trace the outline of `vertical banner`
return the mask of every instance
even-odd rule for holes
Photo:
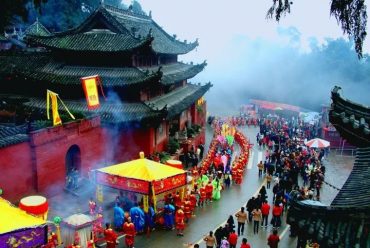
[[[157,201],[154,189],[154,185],[152,183],[152,194],[153,204],[154,212],[158,212],[156,210],[156,208]]]
[[[61,118],[60,118],[58,110],[57,94],[49,90],[47,90],[47,118],[50,119],[49,111],[50,105],[50,98],[51,100],[51,104],[52,114],[53,124],[54,126],[62,124]]]
[[[143,204],[144,212],[147,213],[148,213],[149,208],[149,204],[148,197],[149,199],[148,195],[143,195]]]
[[[87,103],[87,106],[89,110],[93,110],[99,108],[100,106],[98,89],[97,85],[100,84],[101,90],[102,90],[101,81],[100,83],[100,78],[97,74],[93,76],[85,77],[81,78],[82,85],[85,95]]]
[[[96,199],[101,203],[103,203],[103,189],[102,185],[96,185]]]
[[[185,187],[182,187],[180,191],[180,197],[182,201],[183,201],[185,194]]]

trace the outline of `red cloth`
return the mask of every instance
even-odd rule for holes
[[[237,243],[238,235],[235,233],[230,233],[228,240],[230,245],[234,245],[234,247]]]
[[[206,190],[206,198],[210,200],[212,199],[213,187],[214,186],[210,183],[205,186]]]
[[[280,216],[282,212],[282,208],[279,206],[274,206],[272,212],[274,217],[275,216]]]
[[[197,200],[195,195],[193,194],[192,194],[188,197],[190,198],[191,206],[191,211],[193,211],[196,206],[196,204]]]
[[[107,242],[107,246],[105,247],[110,248],[115,248],[116,246],[117,235],[110,227],[108,230],[107,228],[104,232],[105,241]]]
[[[278,246],[278,242],[279,244],[280,239],[278,235],[271,234],[268,238],[268,244],[270,247],[271,248],[277,248]]]
[[[191,202],[188,200],[187,199],[184,203],[184,213],[186,218],[189,219],[190,219],[192,214],[191,213],[192,209],[191,211]]]
[[[133,223],[131,223],[125,222],[123,226],[123,232],[126,234],[125,239],[126,246],[130,247],[134,245],[134,238],[136,233],[135,231],[135,227]]]
[[[205,187],[201,187],[203,188],[200,188],[200,200],[201,202],[205,200],[206,198],[206,191]]]
[[[241,244],[241,247],[239,248],[251,248],[250,244],[246,243],[248,244]]]
[[[270,207],[271,206],[267,203],[263,203],[261,207],[261,211],[262,215],[269,215]]]

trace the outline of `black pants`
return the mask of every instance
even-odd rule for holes
[[[267,227],[268,225],[268,215],[262,215],[262,221],[261,225]]]
[[[243,236],[245,223],[238,222],[238,235],[239,237],[241,233]]]
[[[236,248],[236,245],[231,245],[230,243],[229,247],[232,248]]]
[[[262,177],[262,170],[259,170],[258,172],[258,176],[261,177]]]
[[[258,234],[259,225],[259,221],[254,220],[254,234]]]
[[[270,186],[271,182],[267,182],[267,189],[270,189]]]

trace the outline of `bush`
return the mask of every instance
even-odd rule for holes
[[[176,138],[170,137],[169,140],[167,147],[168,152],[171,154],[177,153],[175,152],[180,148],[180,144],[179,144],[178,140],[174,139]]]

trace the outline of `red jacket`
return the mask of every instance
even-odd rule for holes
[[[268,238],[268,244],[270,247],[271,248],[277,248],[278,246],[278,242],[279,244],[280,239],[278,235],[271,234]]]
[[[235,233],[230,233],[228,240],[230,245],[234,245],[234,247],[237,243],[238,235]]]
[[[251,248],[250,244],[246,243],[248,244],[241,244],[241,247],[239,248]]]
[[[274,206],[272,212],[274,217],[275,216],[281,216],[282,210],[283,209],[279,206]]]
[[[269,215],[270,207],[271,206],[267,203],[263,203],[261,207],[262,216],[263,215]]]

